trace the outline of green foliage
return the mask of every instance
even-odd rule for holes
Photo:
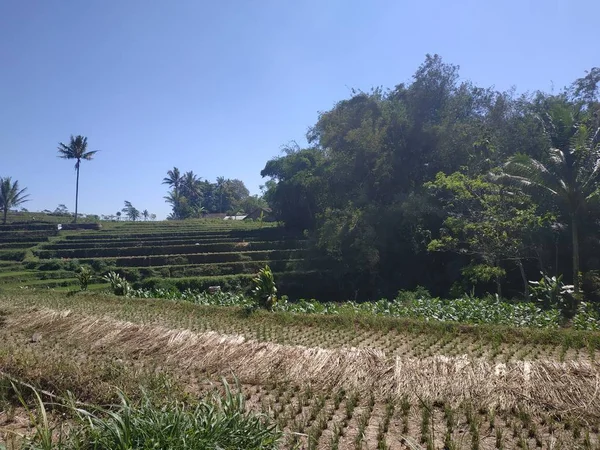
[[[575,293],[579,295],[579,230],[580,226],[579,221],[592,205],[598,203],[600,172],[597,167],[600,156],[600,127],[596,115],[586,115],[578,103],[572,104],[560,97],[548,99],[548,108],[542,118],[550,145],[542,162],[524,154],[518,154],[511,157],[504,167],[504,175],[507,180],[525,187],[536,192],[541,197],[550,197],[561,212],[569,220],[571,227],[573,263],[573,281]]]
[[[86,266],[81,266],[78,270],[76,274],[77,279],[79,283],[80,289],[82,291],[86,291],[87,289],[92,276],[92,272],[90,268]]]
[[[575,315],[572,320],[572,327],[577,330],[598,331],[600,330],[600,312],[597,306],[586,302],[580,302]]]
[[[563,276],[561,275],[552,277],[544,273],[541,273],[542,277],[539,281],[529,281],[531,288],[530,297],[532,300],[540,302],[545,309],[552,308],[566,308],[572,299],[572,295],[574,292],[573,285],[565,285],[562,281]]]
[[[43,421],[37,423],[37,433],[28,444],[28,448],[68,450],[75,449],[176,449],[199,450],[276,449],[282,433],[267,418],[247,411],[244,397],[239,386],[235,390],[223,379],[223,395],[216,390],[205,399],[189,404],[172,400],[157,401],[145,393],[140,401],[134,403],[120,392],[120,403],[113,409],[91,406],[83,407],[72,404],[60,405],[75,417],[68,434],[61,433],[58,443],[52,441],[52,431],[45,417],[45,407],[37,395],[39,410],[44,412]]]
[[[498,296],[490,296],[483,298],[467,296],[452,300],[443,300],[432,297],[423,288],[413,292],[401,291],[394,300],[383,299],[373,302],[356,303],[351,301],[342,303],[320,302],[316,300],[300,300],[296,302],[288,302],[285,295],[271,307],[275,311],[299,314],[339,315],[361,315],[421,319],[427,321],[452,322],[475,324],[489,324],[536,328],[558,328],[561,323],[561,311],[555,308],[543,309],[537,304],[532,302],[523,302],[515,303],[503,301]],[[256,304],[255,295],[247,296],[241,293],[223,292],[216,294],[187,290],[182,292],[174,289],[159,289],[149,290],[140,289],[131,291],[130,296],[136,298],[161,298],[186,301],[201,305],[250,307]],[[587,323],[588,330],[595,326],[600,327],[600,322],[586,310],[581,318],[576,315],[574,320]]]
[[[267,264],[265,267],[260,269],[257,275],[252,280],[253,285],[252,292],[252,296],[259,307],[269,310],[272,310],[277,303],[277,289],[272,271]]]
[[[127,296],[131,290],[131,286],[129,282],[120,275],[113,271],[109,271],[104,277],[103,275],[103,280],[108,282],[110,284],[110,288],[113,294],[120,296]]]
[[[588,242],[582,262],[596,257],[600,244],[594,236],[600,208],[591,209],[600,176],[596,163],[598,156],[598,71],[593,71],[560,94],[527,96],[481,87],[460,78],[457,66],[443,62],[439,55],[428,55],[408,83],[401,83],[392,89],[352,90],[350,95],[322,113],[307,135],[308,148],[286,148],[283,155],[267,162],[261,174],[270,178],[265,184],[265,196],[276,218],[290,228],[305,230],[310,242],[309,254],[326,257],[340,296],[365,299],[421,284],[444,295],[464,272],[482,291],[490,288],[485,281],[495,281],[498,293],[503,285],[515,292],[515,283],[520,283],[527,298],[527,273],[538,262],[537,271],[567,272],[570,264],[561,255],[570,250],[562,235],[565,228],[552,232],[547,225],[551,218],[564,209],[565,200],[579,206],[577,216]],[[564,182],[560,190],[574,195],[539,196],[528,189],[538,182],[534,178],[510,170],[522,159],[544,179],[548,187]],[[558,173],[551,166],[578,168]],[[600,268],[596,261],[585,270]]]
[[[425,185],[435,192],[449,215],[444,221],[440,238],[434,239],[427,245],[430,251],[448,250],[471,256],[475,262],[462,271],[474,282],[494,280],[499,280],[505,276],[505,270],[501,266],[502,261],[511,261],[521,265],[521,260],[532,257],[534,237],[548,221],[549,217],[541,217],[536,213],[537,207],[527,195],[515,188],[510,189],[487,180],[482,176],[472,177],[456,172],[450,175],[438,173],[434,181]]]

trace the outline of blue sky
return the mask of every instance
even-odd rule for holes
[[[409,79],[428,52],[441,54],[445,61],[461,66],[461,77],[502,90],[515,86],[518,91],[560,89],[600,63],[597,29],[600,5],[597,0],[394,1],[310,0],[224,0],[220,1],[180,0],[4,0],[0,2],[0,176],[11,176],[28,188],[32,200],[26,205],[29,210],[55,209],[61,202],[74,209],[75,174],[72,162],[56,158],[57,143],[67,142],[71,134],[87,135],[90,149],[100,150],[94,161],[81,163],[80,211],[84,213],[113,214],[122,208],[124,199],[163,218],[169,213],[162,178],[173,165],[213,181],[218,176],[243,179],[252,193],[259,193],[260,172],[267,160],[279,154],[281,146],[295,139],[302,145],[307,128],[316,122],[318,114],[350,95],[350,88],[392,87]]]

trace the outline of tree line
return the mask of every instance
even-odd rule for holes
[[[249,213],[259,208],[264,208],[268,205],[259,195],[251,196],[243,181],[236,179],[227,179],[223,177],[217,177],[216,182],[205,180],[190,171],[183,173],[176,167],[167,172],[167,176],[163,180],[163,184],[167,185],[170,189],[164,200],[172,206],[172,212],[167,219],[174,220],[181,220],[191,218],[199,218],[211,213],[219,213],[236,214]]]
[[[445,62],[437,55],[428,55],[410,80],[391,89],[353,90],[350,98],[338,102],[331,110],[320,113],[317,122],[307,133],[308,146],[287,148],[283,155],[269,160],[260,175],[267,178],[265,197],[277,218],[289,228],[303,231],[309,237],[312,269],[319,260],[343,296],[371,298],[422,285],[438,295],[493,291],[506,296],[527,296],[532,281],[551,274],[573,284],[576,296],[582,289],[592,299],[600,288],[599,229],[600,124],[599,67],[591,70],[558,93],[533,92],[524,94],[481,87],[459,77],[459,67]]]

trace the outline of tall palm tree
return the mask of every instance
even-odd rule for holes
[[[28,201],[28,194],[24,194],[27,188],[19,189],[18,180],[12,181],[11,177],[1,178],[0,176],[0,207],[3,211],[3,224],[6,224],[8,210],[25,202]]]
[[[59,143],[58,150],[60,158],[67,159],[76,159],[75,169],[77,174],[76,181],[76,192],[75,215],[74,222],[77,222],[78,212],[78,192],[80,165],[82,160],[91,160],[97,151],[87,151],[87,137],[81,136],[82,135],[75,136],[71,135],[69,145],[63,143]]]
[[[567,215],[571,226],[573,279],[575,294],[580,293],[579,273],[580,267],[578,218],[587,208],[589,202],[596,200],[599,194],[600,168],[600,147],[599,143],[600,131],[599,126],[589,127],[578,119],[578,113],[565,104],[558,104],[553,106],[545,119],[546,130],[551,142],[546,164],[522,154],[515,155],[504,165],[504,176],[524,187],[537,189],[553,197],[558,205]]]
[[[142,213],[143,218],[144,216],[144,221],[147,221],[150,215],[150,214],[146,208]]]
[[[173,189],[176,197],[178,196],[180,188],[182,184],[183,179],[178,168],[175,167],[167,172],[167,177],[164,178],[162,184],[166,184]]]

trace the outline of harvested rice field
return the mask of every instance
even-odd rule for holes
[[[69,394],[81,402],[106,405],[116,402],[118,389],[134,399],[144,390],[186,401],[199,397],[218,384],[221,377],[238,381],[248,409],[268,416],[283,432],[278,448],[369,449],[600,449],[600,396],[599,334],[565,329],[544,330],[452,324],[360,315],[322,316],[258,311],[250,314],[241,308],[202,306],[173,301],[116,297],[95,293],[68,294],[27,289],[0,293],[0,387],[0,438],[7,448],[20,448],[24,438],[35,433],[31,418],[13,393],[10,380],[34,386],[48,404]],[[60,408],[48,410],[56,435],[68,428],[71,418]]]

